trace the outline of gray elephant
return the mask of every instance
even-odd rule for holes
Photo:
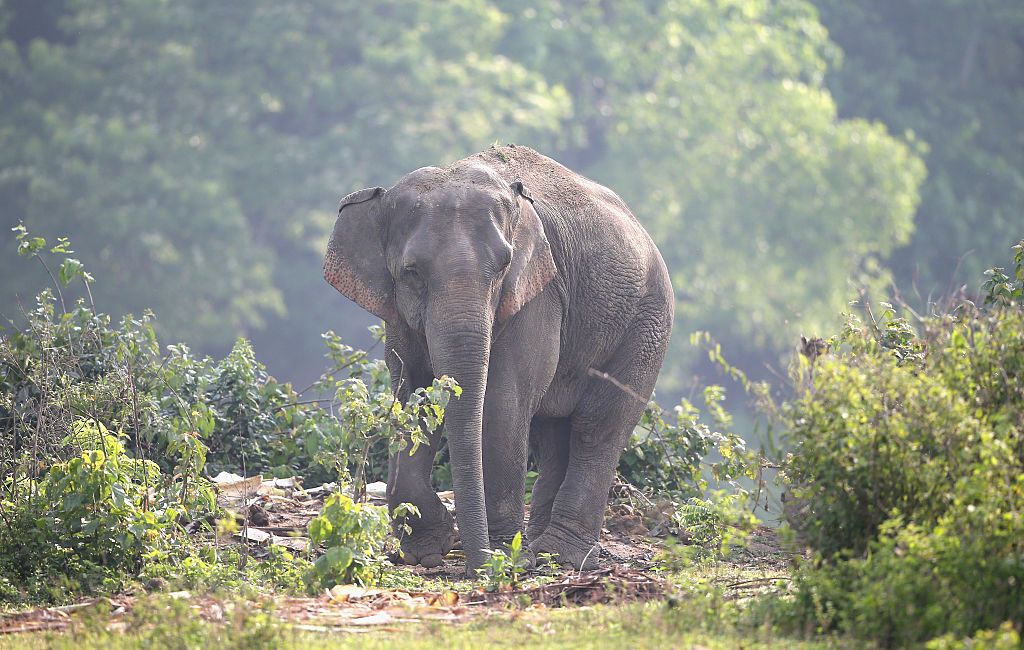
[[[456,516],[469,573],[483,564],[487,550],[522,531],[528,454],[532,450],[538,470],[526,537],[533,554],[553,552],[561,563],[580,568],[596,561],[604,510],[619,456],[653,389],[669,341],[674,313],[673,291],[664,261],[646,232],[617,194],[525,146],[494,147],[443,168],[424,167],[407,174],[388,190],[376,186],[344,197],[324,262],[324,278],[340,292],[386,322],[385,357],[397,396],[404,401],[411,391],[445,374],[456,379],[464,391],[448,405],[445,424],[456,503]],[[438,566],[455,541],[452,518],[432,490],[430,475],[441,432],[411,455],[404,451],[389,461],[388,505],[411,501],[422,513],[402,542],[405,562]]]

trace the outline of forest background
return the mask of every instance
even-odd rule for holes
[[[197,0],[0,0],[0,233],[20,223],[51,240],[67,235],[90,270],[102,278],[95,301],[114,314],[153,309],[161,341],[184,340],[200,352],[223,357],[239,335],[249,337],[275,377],[305,385],[324,370],[322,331],[333,328],[349,344],[366,347],[373,318],[336,294],[321,278],[320,262],[339,197],[364,186],[389,185],[417,166],[448,163],[498,142],[527,144],[619,192],[652,234],[668,262],[678,299],[677,331],[658,390],[662,402],[671,403],[711,371],[685,334],[710,330],[734,363],[755,377],[769,377],[784,364],[799,337],[835,331],[846,304],[866,291],[885,297],[895,292],[916,309],[962,285],[975,292],[983,269],[1005,258],[1024,227],[1024,8],[1018,0],[677,0],[644,2],[464,0],[259,0],[211,3]],[[27,274],[13,235],[0,235],[0,313],[16,321],[48,279],[43,268]]]

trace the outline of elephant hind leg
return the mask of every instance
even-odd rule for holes
[[[570,417],[569,453],[565,476],[552,504],[549,522],[542,534],[530,541],[534,553],[549,552],[558,553],[561,563],[587,569],[596,563],[600,550],[598,543],[610,489],[624,445],[642,415],[654,386],[667,343],[667,334],[662,338],[649,336],[652,328],[636,328],[635,333],[606,366],[591,373],[582,397]]]
[[[532,491],[528,529],[528,540],[538,539],[547,527],[556,495],[563,482],[569,460],[570,423],[568,418],[546,418],[537,416],[532,420],[530,432],[530,443],[538,470],[538,477]]]
[[[536,537],[531,536],[531,549],[535,555],[546,552],[557,554],[559,563],[589,569],[596,564],[600,553],[599,538],[608,499],[608,492],[613,481],[621,450],[645,407],[632,397],[620,396],[617,391],[595,386],[595,391],[580,402],[581,411],[572,417],[565,477],[552,502],[548,521],[542,533]]]

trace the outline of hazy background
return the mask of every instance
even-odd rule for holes
[[[783,366],[799,335],[829,334],[839,325],[836,316],[863,286],[886,296],[892,281],[917,306],[963,282],[976,289],[982,268],[1008,262],[1010,246],[1024,236],[1024,4],[1018,0],[684,0],[660,2],[463,0],[350,1],[346,0],[0,0],[0,312],[13,319],[46,282],[41,270],[16,257],[9,229],[21,221],[40,236],[69,235],[80,258],[97,278],[97,306],[116,314],[154,309],[163,343],[184,340],[201,353],[223,354],[239,335],[253,338],[258,355],[278,378],[307,382],[322,371],[320,332],[333,328],[354,346],[366,345],[371,318],[324,283],[319,265],[340,195],[370,185],[388,185],[416,166],[448,163],[500,141],[527,144],[620,192],[657,240],[672,273],[678,300],[677,330],[659,391],[672,401],[708,370],[686,336],[695,329],[710,330],[733,362],[758,377]]]

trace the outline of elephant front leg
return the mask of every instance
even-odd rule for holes
[[[523,532],[525,500],[525,485],[531,421],[554,374],[557,361],[558,329],[542,320],[544,312],[522,315],[523,321],[516,324],[532,334],[529,339],[515,331],[509,332],[497,342],[492,353],[484,410],[483,442],[482,446],[487,517],[491,547],[496,549],[512,540],[516,533]],[[530,350],[524,350],[524,340],[530,340]]]
[[[411,456],[408,448],[392,456],[389,461],[387,496],[390,510],[402,503],[411,503],[419,510],[420,516],[394,521],[394,532],[401,541],[401,554],[396,561],[432,567],[442,564],[444,556],[451,550],[455,542],[454,520],[438,497],[431,483],[431,473],[442,435],[440,428],[429,436],[428,444],[422,444]],[[421,346],[414,343],[415,336],[402,326],[388,323],[385,358],[392,377],[392,391],[405,404],[415,388],[430,385],[432,377]],[[405,524],[411,528],[412,533],[405,533]]]
[[[419,564],[426,567],[433,567],[441,565],[445,556],[453,547],[455,540],[454,523],[453,518],[436,494],[431,483],[431,471],[441,436],[440,429],[430,436],[430,443],[422,445],[410,457],[408,448],[391,457],[389,462],[388,503],[391,510],[402,503],[412,503],[419,511],[421,516],[395,521],[395,533],[400,539],[402,553],[398,559],[407,564]],[[404,529],[405,523],[411,527],[412,532],[407,534]]]
[[[498,549],[512,540],[516,534],[523,531],[524,516],[525,482],[527,466],[529,427],[524,413],[508,408],[509,402],[496,400],[497,404],[490,408],[485,404],[483,452],[485,491],[489,538],[492,549]]]

